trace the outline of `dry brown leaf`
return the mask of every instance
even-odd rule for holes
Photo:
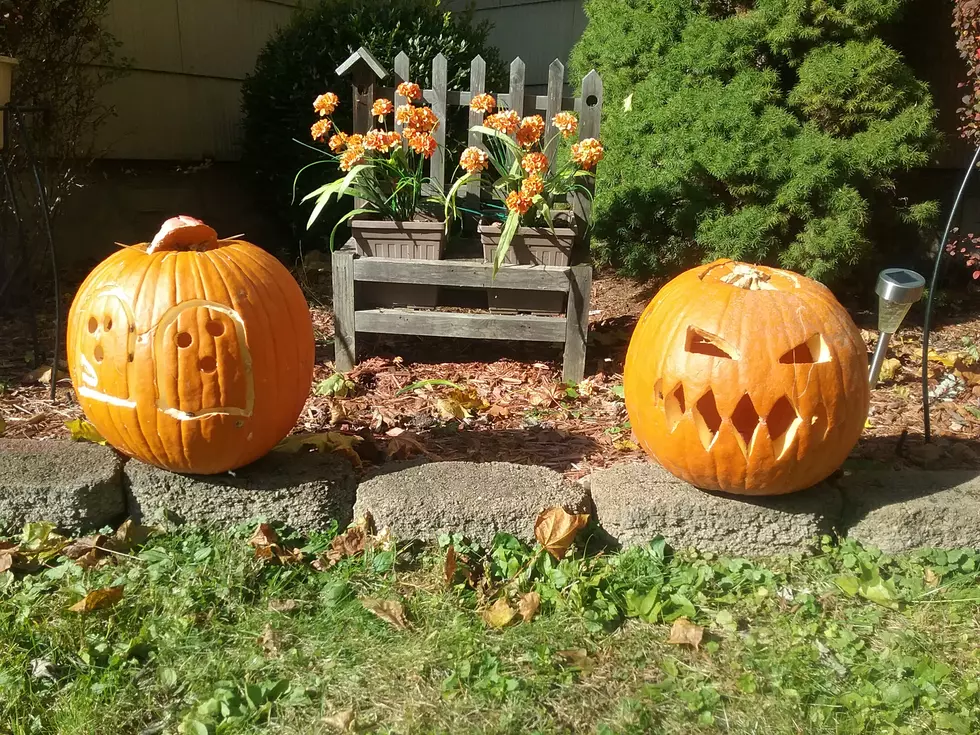
[[[23,383],[39,383],[43,385],[50,385],[52,376],[52,366],[44,364],[29,372],[23,379]],[[60,369],[57,372],[56,380],[60,380],[68,378],[68,374]]]
[[[304,603],[301,601],[293,599],[287,599],[285,600],[271,600],[269,603],[269,609],[275,612],[286,614],[294,612],[302,607]]]
[[[561,559],[565,556],[577,533],[588,524],[589,514],[571,514],[560,507],[553,507],[542,511],[535,522],[534,533],[536,538],[543,548],[557,560]]]
[[[125,552],[144,545],[155,529],[140,524],[128,518],[117,530],[111,542],[111,547],[115,550]]]
[[[73,606],[69,608],[70,611],[85,613],[109,608],[115,605],[122,599],[124,591],[124,586],[117,586],[108,588],[98,589],[88,593],[85,597]]]
[[[331,398],[327,400],[327,404],[330,413],[329,422],[332,427],[348,421],[350,417],[344,402],[336,399]]]
[[[360,600],[364,607],[381,619],[398,629],[407,629],[408,625],[404,615],[404,608],[401,602],[397,600],[362,597]]]
[[[703,638],[704,628],[693,623],[687,617],[681,617],[674,621],[670,633],[667,643],[679,645],[688,645],[697,651]]]
[[[456,554],[454,546],[450,545],[447,550],[447,551],[444,563],[444,576],[447,586],[451,587],[455,577],[457,569],[457,563]]]
[[[270,623],[267,623],[262,633],[256,641],[260,645],[267,655],[272,656],[278,655],[281,647],[281,635],[272,627]]]
[[[517,610],[510,606],[506,599],[500,598],[489,608],[482,612],[482,616],[484,620],[491,628],[498,629],[505,627],[513,621],[517,615]]]
[[[564,660],[567,664],[578,669],[584,673],[590,673],[595,667],[595,662],[588,656],[588,652],[583,648],[557,651],[557,656]]]
[[[432,459],[436,459],[436,457],[426,449],[416,435],[410,432],[403,431],[389,438],[386,448],[386,454],[388,458],[405,460],[417,455],[421,454]]]
[[[364,440],[360,436],[344,434],[339,432],[327,432],[314,434],[306,433],[296,434],[285,438],[275,447],[274,451],[290,453],[297,453],[304,449],[312,449],[319,452],[332,452],[341,454],[345,457],[356,467],[362,467],[361,457],[354,447]]]
[[[504,418],[510,416],[511,410],[506,406],[498,404],[494,404],[486,411],[486,415],[495,418]]]
[[[935,587],[939,583],[940,579],[939,575],[931,568],[927,568],[924,573],[924,580],[928,586]]]
[[[328,726],[341,732],[353,732],[356,716],[353,710],[348,709],[339,711],[332,715],[323,718],[323,723]]]
[[[896,372],[901,368],[901,361],[896,358],[887,358],[883,361],[879,375],[879,380],[885,382],[893,380],[895,378]]]
[[[274,528],[269,523],[260,523],[248,541],[249,545],[257,549],[261,547],[267,547],[278,543],[280,539]]]
[[[524,622],[529,622],[535,617],[539,610],[541,600],[540,595],[536,592],[531,591],[522,595],[519,599],[518,604],[518,611]]]
[[[98,535],[78,539],[66,546],[62,551],[62,555],[74,561],[79,566],[83,568],[92,568],[96,566],[107,557],[107,553],[104,549],[108,537]]]
[[[21,557],[19,551],[19,545],[9,542],[0,541],[0,573],[4,573],[13,569],[17,566]]]

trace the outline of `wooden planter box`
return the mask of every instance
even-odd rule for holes
[[[397,221],[355,218],[350,223],[352,237],[357,253],[362,256],[404,260],[442,260],[446,243],[445,225],[441,222],[417,221]],[[363,301],[375,306],[413,306],[430,308],[437,306],[439,295],[439,286],[408,284],[365,284],[360,287],[359,295]]]
[[[15,59],[4,56],[0,56],[0,108],[9,103],[11,95],[12,77],[14,68],[18,63]],[[4,146],[5,137],[4,124],[4,115],[0,113],[0,151]]]
[[[514,237],[504,261],[505,265],[538,265],[563,267],[569,264],[576,236],[575,228],[557,223],[555,228],[520,227]],[[565,299],[562,294],[551,292],[541,292],[491,288],[488,295],[490,308],[494,311],[558,314],[564,311]],[[500,237],[503,223],[480,221],[478,229],[486,262],[492,262]]]

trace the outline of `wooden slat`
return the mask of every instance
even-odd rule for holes
[[[340,250],[332,254],[332,281],[333,289],[335,369],[342,372],[352,369],[356,362],[355,326],[354,277],[353,269],[354,253],[350,251]]]
[[[492,275],[492,268],[490,264],[443,261],[418,261],[375,258],[357,258],[353,265],[353,276],[356,281],[415,284],[444,285],[478,288],[507,288],[512,289],[568,292],[571,276],[570,268],[550,266],[508,266],[499,270],[495,280]]]
[[[564,65],[556,58],[549,67],[548,82],[548,93],[545,114],[546,127],[544,140],[549,141],[545,151],[549,161],[549,170],[553,171],[556,163],[554,159],[557,149],[557,139],[555,135],[556,129],[553,123],[553,118],[561,109],[562,92],[564,83]]]
[[[564,338],[563,378],[565,381],[578,382],[584,378],[591,292],[592,269],[590,265],[579,265],[572,267],[573,280],[569,291],[566,316],[566,332]]]
[[[446,57],[441,52],[432,61],[432,81],[434,96],[432,108],[440,122],[433,134],[437,142],[437,148],[430,159],[430,175],[432,184],[438,192],[443,193],[445,189],[446,166],[445,151],[448,106],[446,100],[448,88],[448,65]]]
[[[507,102],[511,108],[515,110],[519,116],[524,116],[525,64],[520,57],[516,57],[511,64],[510,69],[510,91]]]
[[[486,64],[483,58],[478,55],[471,62],[470,91],[473,96],[485,92]],[[480,179],[478,178],[466,185],[466,193],[467,207],[472,210],[480,211]],[[471,130],[468,135],[468,146],[475,146],[485,149],[481,134]],[[468,119],[469,127],[481,125],[483,121],[483,113],[470,109]]]
[[[461,338],[552,342],[561,343],[566,337],[566,319],[548,317],[440,312],[425,312],[391,309],[358,310],[355,314],[356,329],[361,332]]]
[[[535,95],[525,94],[523,104],[524,114],[546,111],[549,98],[545,95]],[[451,108],[459,106],[468,106],[473,95],[468,91],[449,90],[447,94],[447,106]],[[577,97],[563,97],[561,101],[561,110],[580,112],[581,108],[581,99]],[[495,95],[498,105],[504,108],[511,108],[511,96],[508,92]],[[375,93],[379,96],[393,96],[393,88],[377,88]],[[423,92],[423,98],[432,105],[434,99],[434,91],[426,88]]]
[[[373,71],[365,64],[360,64],[354,67],[353,76],[353,133],[365,134],[371,127],[371,110],[375,96],[376,77]],[[356,196],[354,204],[357,209],[362,207],[367,203],[361,198]]]
[[[407,98],[398,94],[395,90],[400,83],[410,81],[410,60],[407,54],[403,50],[395,57],[394,66],[395,86],[391,88],[391,95],[386,95],[384,90],[379,90],[379,98],[386,96],[393,99],[393,104],[397,108],[408,103]],[[404,130],[404,125],[395,122],[395,130],[400,133]],[[403,147],[407,147],[407,142],[403,141]]]
[[[600,139],[601,114],[603,102],[603,85],[600,75],[593,69],[583,78],[581,91],[582,109],[580,116],[578,132],[579,140],[590,138]],[[580,235],[578,245],[581,251],[576,259],[584,261],[588,257],[591,234],[588,224],[592,209],[591,197],[582,192],[573,192],[569,197],[577,223]],[[594,179],[578,179],[590,192],[594,194]]]

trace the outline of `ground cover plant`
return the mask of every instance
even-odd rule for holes
[[[222,532],[174,530],[150,536],[134,525],[66,544],[41,523],[30,527],[0,547],[0,733],[308,733],[341,732],[427,733],[556,732],[637,733],[759,732],[858,733],[975,732],[980,723],[980,650],[976,646],[980,589],[976,550],[922,551],[896,558],[824,537],[814,556],[751,561],[669,549],[661,539],[629,552],[603,552],[578,518],[552,509],[539,520],[534,547],[503,535],[485,552],[449,536],[428,547],[407,546],[362,522],[343,533],[303,538],[255,525]]]
[[[597,181],[596,236],[603,244],[599,254],[628,273],[673,272],[681,265],[717,257],[782,265],[822,281],[835,281],[860,264],[874,265],[898,231],[903,243],[916,240],[915,227],[931,227],[937,213],[937,203],[904,200],[895,178],[901,172],[928,164],[937,141],[932,100],[927,87],[881,37],[888,24],[899,20],[907,0],[810,3],[769,0],[743,2],[678,0],[592,0],[585,5],[590,21],[571,58],[576,72],[597,68],[605,86],[603,139],[610,151]]]

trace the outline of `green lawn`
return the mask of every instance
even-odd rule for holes
[[[400,548],[383,542],[321,571],[311,563],[330,543],[330,536],[283,540],[282,547],[304,546],[305,561],[280,565],[257,559],[246,529],[221,533],[174,531],[153,537],[143,546],[92,569],[55,555],[41,571],[0,574],[0,733],[328,733],[342,730],[390,733],[907,733],[980,731],[980,555],[975,551],[925,552],[894,559],[825,538],[819,555],[754,562],[671,551],[660,542],[623,554],[593,554],[585,537],[561,563],[506,536],[483,558],[457,540],[458,562],[451,588],[445,580],[445,548]],[[532,589],[542,598],[537,616],[495,630],[481,613],[502,597],[516,609],[519,597]],[[107,610],[70,611],[89,591],[124,585],[122,600]],[[673,620],[685,616],[705,629],[700,647],[668,643]],[[363,599],[401,601],[406,628],[369,612]]]

